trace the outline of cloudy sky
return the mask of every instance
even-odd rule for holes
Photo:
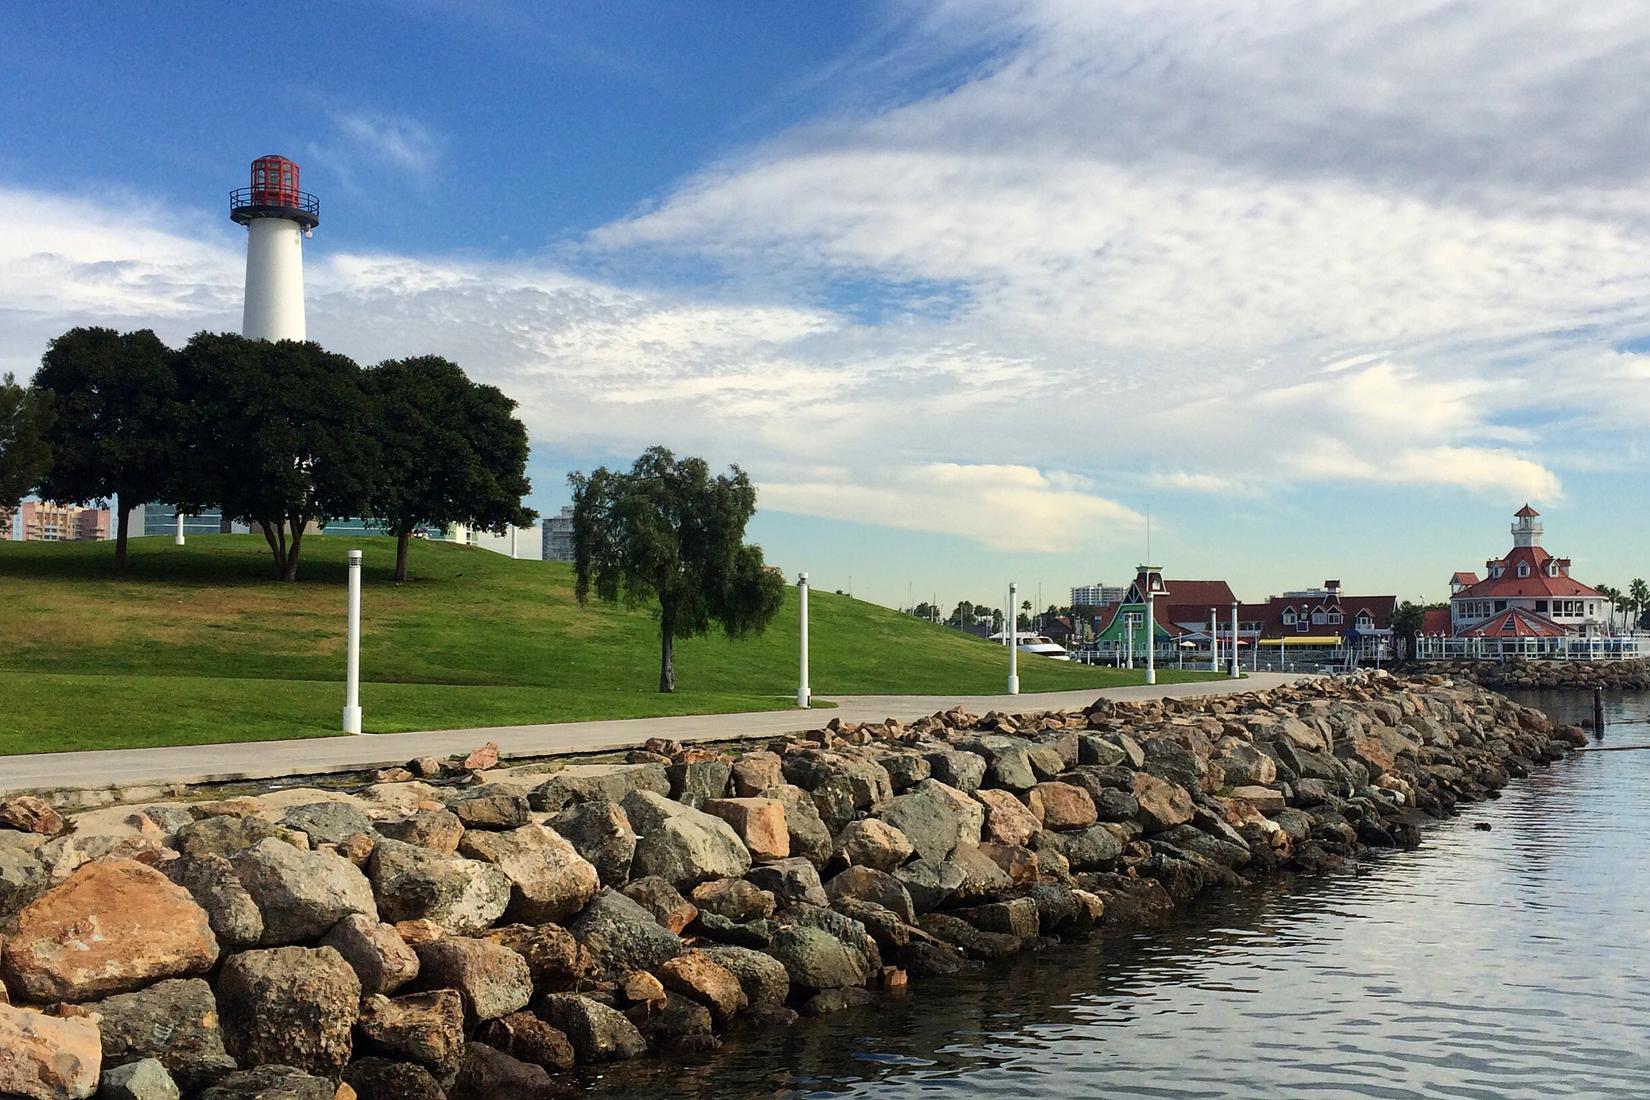
[[[362,360],[436,351],[515,396],[534,437],[535,504],[566,503],[565,471],[621,462],[652,442],[747,467],[761,488],[755,534],[785,568],[879,601],[991,599],[1011,578],[1059,603],[1068,584],[1124,578],[1150,549],[1171,575],[1228,578],[1246,599],[1335,577],[1360,590],[1440,597],[1448,574],[1505,550],[1511,513],[1528,499],[1547,516],[1548,543],[1595,583],[1650,573],[1650,86],[1650,26],[1640,3],[1051,0],[1047,3],[550,5],[407,2],[288,5],[289,31],[191,5],[28,5],[10,14],[0,61],[0,369],[29,374],[49,337],[79,322],[155,328],[167,340],[239,325],[244,236],[223,208],[253,155],[278,151],[299,160],[324,218],[306,255],[310,336]]]

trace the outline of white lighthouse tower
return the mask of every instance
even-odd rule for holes
[[[299,166],[285,157],[270,155],[252,161],[250,186],[231,192],[230,217],[248,228],[247,260],[242,334],[247,338],[273,341],[306,339],[303,284],[302,243],[319,223],[319,200],[299,188]]]

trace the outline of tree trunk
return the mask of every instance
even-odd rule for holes
[[[287,554],[283,569],[282,580],[291,582],[297,580],[297,570],[302,539],[306,524],[305,518],[301,516],[290,516],[291,535],[287,550]]]
[[[398,531],[397,552],[394,581],[398,583],[404,583],[407,579],[407,563],[411,533],[411,527]]]
[[[122,500],[118,507],[117,532],[115,554],[115,562],[117,571],[124,572],[127,566],[127,555],[129,528],[131,509]]]
[[[673,693],[675,686],[673,655],[673,626],[668,616],[661,619],[661,662],[659,688],[660,693]]]

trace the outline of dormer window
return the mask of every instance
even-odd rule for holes
[[[1518,569],[1518,576],[1521,578],[1528,577],[1531,571],[1528,562],[1520,562]]]
[[[1559,568],[1556,560],[1550,560],[1547,564],[1547,572],[1549,577],[1559,577]]]
[[[1283,612],[1282,621],[1284,625],[1293,625],[1296,620],[1295,612],[1291,609],[1287,609]]]
[[[1357,616],[1355,625],[1358,629],[1363,630],[1370,629],[1373,625],[1372,619],[1368,613],[1362,612]]]

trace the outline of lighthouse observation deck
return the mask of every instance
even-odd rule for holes
[[[317,197],[299,188],[299,166],[287,158],[267,155],[252,162],[250,186],[230,192],[230,218],[239,224],[246,225],[257,219],[270,218],[293,221],[307,231],[319,224],[319,203]]]

